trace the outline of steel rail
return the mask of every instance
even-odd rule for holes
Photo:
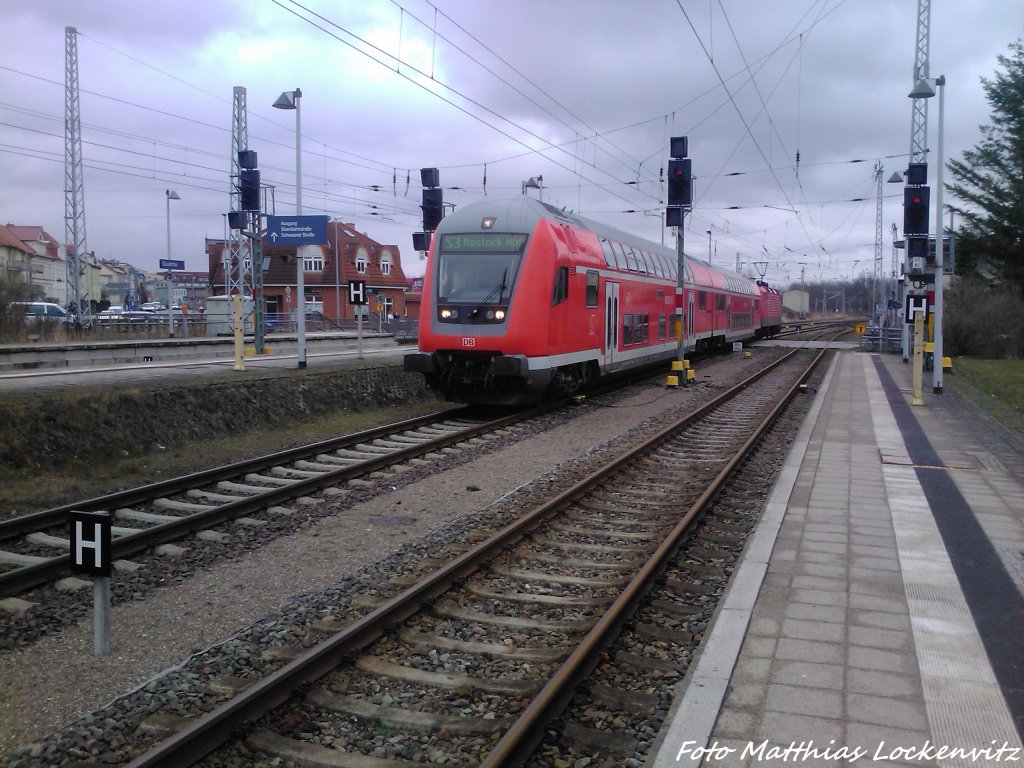
[[[371,459],[310,478],[299,479],[288,485],[269,489],[265,492],[187,515],[125,536],[114,538],[111,543],[111,559],[123,559],[157,545],[178,539],[190,533],[217,525],[233,518],[250,514],[375,471],[449,446],[520,421],[525,417],[519,413],[439,437]],[[19,594],[39,585],[53,581],[63,575],[69,567],[71,555],[67,553],[37,563],[0,574],[0,596]],[[179,491],[195,485],[176,486],[180,479],[145,487],[150,489],[176,487]],[[205,473],[199,473],[209,483],[209,476]],[[268,466],[282,463],[269,461]],[[144,498],[153,499],[152,493]],[[393,427],[386,434],[395,432]]]
[[[436,422],[439,418],[450,419],[470,418],[480,409],[470,406],[461,406],[448,411],[440,411],[338,437],[328,439],[180,476],[133,488],[0,521],[0,543],[42,529],[64,525],[70,511],[97,511],[128,506],[204,485],[217,482],[285,463],[297,461],[319,453],[338,449],[388,436],[394,432],[412,430]],[[617,375],[613,381],[603,382],[586,394],[591,396],[605,393],[625,383],[632,383],[649,375],[658,367],[652,365]],[[559,399],[517,412],[518,418],[524,419],[567,406],[572,399]]]
[[[318,646],[297,657],[273,673],[249,686],[227,702],[190,723],[185,728],[127,764],[124,768],[185,768],[194,764],[228,740],[235,730],[264,715],[287,700],[296,689],[325,675],[339,665],[339,660],[365,647],[378,638],[391,626],[407,618],[480,567],[483,562],[499,553],[548,518],[563,504],[583,495],[610,474],[627,465],[639,456],[671,438],[676,431],[729,401],[740,392],[801,351],[797,348],[695,410],[674,420],[653,436],[572,485],[440,568],[351,624]]]
[[[443,418],[457,419],[465,417],[470,409],[461,408],[449,412],[441,411],[339,437],[335,437],[246,460],[232,463],[81,501],[18,517],[0,521],[0,543],[41,529],[63,525],[70,511],[94,511],[127,506],[203,485],[213,483],[280,464],[300,460],[309,456],[386,436],[396,431],[415,429]]]
[[[810,375],[828,349],[822,349],[800,377],[762,421],[682,518],[602,617],[502,737],[481,764],[481,768],[505,768],[522,765],[532,754],[545,737],[545,727],[563,711],[574,695],[576,688],[600,662],[602,653],[617,636],[639,606],[638,600],[650,590],[668,565],[683,536],[735,469],[774,422]]]

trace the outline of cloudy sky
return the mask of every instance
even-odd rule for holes
[[[412,249],[411,234],[420,228],[420,167],[439,167],[446,202],[461,206],[485,197],[522,194],[524,181],[543,176],[542,199],[659,242],[671,243],[674,231],[661,228],[665,192],[661,179],[671,136],[688,135],[696,199],[685,230],[686,251],[725,265],[764,263],[769,280],[832,279],[872,272],[875,252],[877,162],[886,180],[908,162],[918,0],[435,0],[229,0],[164,2],[37,0],[5,4],[5,45],[0,53],[0,222],[41,225],[64,241],[64,118],[65,26],[77,27],[88,249],[151,270],[166,256],[167,188],[181,195],[171,205],[172,256],[193,270],[205,270],[204,239],[223,237],[229,185],[233,86],[247,88],[249,149],[257,150],[263,183],[273,185],[277,214],[295,212],[295,113],[271,108],[281,91],[301,88],[303,213],[330,213],[383,243],[399,245],[407,275],[421,275],[424,264]],[[946,75],[945,152],[953,157],[976,144],[990,113],[979,78],[993,76],[1010,43],[1024,35],[1024,4],[1018,0],[949,0],[931,4],[930,76]],[[883,264],[890,270],[893,224],[902,227],[902,186],[883,183]],[[937,149],[938,99],[930,100],[929,146]]]

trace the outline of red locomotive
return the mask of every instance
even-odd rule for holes
[[[684,296],[677,296],[677,258],[674,250],[558,209],[527,196],[500,199],[488,199],[462,208],[443,219],[433,237],[426,269],[418,331],[419,352],[405,356],[404,370],[423,373],[429,386],[454,401],[484,404],[516,404],[536,401],[553,394],[574,394],[601,376],[677,357],[677,307],[684,309],[686,351],[701,351],[745,339],[773,335],[781,325],[781,295],[762,284],[687,255]]]

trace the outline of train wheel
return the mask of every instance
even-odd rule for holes
[[[586,378],[581,368],[576,365],[558,368],[555,372],[552,379],[552,386],[558,392],[567,396],[572,396],[576,394],[583,388]]]

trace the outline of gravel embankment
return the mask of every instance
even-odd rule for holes
[[[138,601],[115,606],[112,612],[112,654],[102,659],[92,655],[92,623],[87,619],[60,636],[46,637],[27,648],[0,655],[0,760],[17,745],[37,740],[134,689],[193,654],[232,636],[285,602],[350,577],[444,525],[482,509],[558,467],[579,458],[644,421],[726,384],[751,367],[751,363],[733,356],[700,367],[696,387],[669,391],[657,383],[635,388],[624,397],[605,397],[583,405],[577,416],[559,428],[536,435],[449,470],[409,484],[296,532]],[[388,524],[400,516],[401,524]]]

